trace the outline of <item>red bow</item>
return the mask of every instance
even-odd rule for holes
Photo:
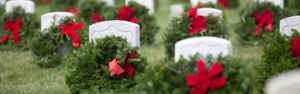
[[[50,0],[45,0],[45,2],[47,5],[50,4]]]
[[[120,18],[119,16],[117,19],[118,20],[122,20],[127,21],[138,24],[136,18],[133,17],[134,11],[131,7],[130,9],[129,7],[124,5],[122,10],[121,8],[119,11]]]
[[[191,21],[192,25],[191,26],[189,30],[188,30],[190,34],[195,34],[196,32],[200,32],[204,30],[206,30],[205,23],[206,25],[206,19],[203,17],[205,16],[197,15],[197,8],[191,8],[189,12],[188,11],[189,19],[194,19],[192,20]]]
[[[67,12],[74,14],[76,17],[78,13],[78,9],[76,8],[69,8],[64,11]]]
[[[266,25],[265,29],[269,31],[273,30],[272,29],[272,25],[273,21],[272,17],[273,13],[264,9],[262,15],[262,16],[255,12],[254,13],[255,21],[259,23],[255,31],[256,36],[257,35],[261,32],[261,29],[265,23]]]
[[[13,23],[9,20],[6,21],[6,25],[8,25],[4,27],[4,30],[7,31],[9,29],[13,34],[15,44],[17,44],[18,46],[19,42],[19,29],[22,28],[23,28],[23,24],[20,18],[16,18],[18,19],[14,22],[16,23]],[[3,37],[0,42],[1,43],[5,42],[10,36],[11,38],[11,34],[9,35],[7,35],[3,36]]]
[[[206,94],[208,88],[212,90],[213,92],[215,89],[215,87],[220,88],[224,86],[226,82],[226,78],[224,77],[218,77],[217,79],[217,75],[222,73],[223,71],[222,65],[221,67],[218,63],[219,62],[214,63],[211,68],[207,75],[205,67],[205,65],[203,61],[201,60],[197,62],[198,74],[188,74],[186,77],[187,86],[191,86],[194,87],[190,92],[190,94]]]
[[[101,15],[95,14],[94,15],[93,13],[92,18],[94,21],[94,23],[97,23],[102,21],[102,19]]]
[[[74,19],[73,21],[72,19],[72,23],[64,26],[65,25],[59,25],[60,28],[62,28],[62,33],[64,37],[66,35],[72,38],[73,43],[73,47],[80,47],[80,44],[79,37],[75,30],[77,30],[81,31],[82,27],[83,27],[83,23],[82,22],[75,25]]]
[[[228,8],[228,4],[227,0],[218,0],[218,4],[219,4],[223,5],[226,10]]]
[[[132,51],[131,50],[131,55],[127,54],[127,56],[126,56],[123,68],[123,70],[118,63],[119,63],[119,59],[117,58],[110,62],[109,65],[110,70],[109,68],[109,70],[111,74],[111,76],[115,74],[117,74],[117,78],[119,78],[124,74],[125,70],[126,70],[126,71],[130,77],[131,77],[135,69],[134,68],[134,67],[129,64],[128,63],[129,59],[133,59],[137,57],[136,56],[134,52]],[[132,58],[131,56],[132,54]]]

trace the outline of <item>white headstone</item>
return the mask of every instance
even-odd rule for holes
[[[53,17],[55,16],[56,21],[55,22],[56,25],[59,25],[59,21],[64,18],[68,16],[69,17],[75,16],[71,13],[65,12],[53,12],[49,13],[42,15],[41,20],[41,30],[43,33],[44,29],[49,28],[52,24],[53,20],[54,21]]]
[[[300,33],[300,16],[293,16],[291,17],[290,17],[280,20],[280,30],[281,34],[286,34],[287,36],[291,36],[292,34],[291,28],[292,30],[293,28],[299,31]]]
[[[297,68],[297,70],[294,70],[282,73],[278,75],[271,78],[270,79],[266,84],[265,90],[265,94],[300,94],[300,73]]]
[[[281,7],[282,8],[284,8],[284,0],[253,0],[253,1],[266,2],[271,2],[275,4],[273,5],[277,5]]]
[[[177,4],[175,5],[171,5],[171,18],[180,16],[180,14],[184,12],[184,9],[182,4]]]
[[[190,59],[189,56],[192,56],[196,54],[197,53],[201,54],[201,56],[205,57],[209,55],[211,55],[215,58],[217,58],[222,52],[222,56],[232,55],[232,46],[231,42],[225,39],[220,38],[216,37],[192,37],[194,38],[190,38],[179,41],[175,44],[175,62],[176,62],[181,58],[179,57],[183,56],[183,58],[188,60]]]
[[[204,4],[210,3],[217,4],[217,0],[190,0],[191,3],[193,7],[196,7],[200,1],[203,5]]]
[[[0,5],[5,5],[6,1],[7,0],[0,0]]]
[[[140,26],[137,24],[125,21],[114,20],[112,21],[106,21],[97,23],[89,26],[89,41],[95,40],[95,39],[99,38],[103,38],[107,35],[111,35],[120,36],[127,39],[127,42],[131,44],[132,47],[138,46],[139,48],[140,44]]]
[[[99,1],[103,1],[107,3],[107,5],[112,6],[116,5],[115,4],[115,0],[101,0]]]
[[[125,3],[127,6],[128,4],[128,2],[131,1],[135,1],[140,4],[145,6],[145,7],[149,9],[148,14],[153,14],[155,11],[155,6],[154,8],[155,4],[154,6],[154,0],[126,0]]]
[[[11,1],[7,1],[6,3],[6,5],[5,9],[6,7],[6,12],[11,12],[13,9],[13,7],[22,6],[20,7],[24,8],[25,12],[28,13],[34,13],[35,11],[35,5],[33,1],[27,0],[15,0]]]
[[[218,16],[222,18],[222,11],[218,9],[210,8],[198,8],[197,13],[197,15],[208,16],[210,14],[215,15],[213,16]]]

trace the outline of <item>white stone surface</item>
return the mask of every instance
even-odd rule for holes
[[[68,16],[69,17],[75,16],[71,13],[65,12],[53,12],[49,13],[42,15],[41,20],[41,30],[43,33],[44,29],[49,28],[54,20],[53,17],[55,16],[56,21],[55,22],[56,25],[59,25],[59,21],[64,18]]]
[[[13,8],[13,7],[22,6],[20,7],[24,8],[25,12],[28,13],[34,13],[35,11],[35,5],[33,1],[27,0],[15,0],[11,1],[7,1],[6,3],[6,5],[5,9],[6,7],[6,12],[11,12]]]
[[[180,16],[180,14],[184,12],[184,8],[182,4],[174,4],[176,5],[171,5],[171,18]]]
[[[266,2],[271,2],[275,4],[273,5],[277,5],[281,7],[282,8],[284,8],[284,0],[253,0],[253,1]]]
[[[115,4],[115,0],[101,0],[99,1],[103,1],[107,3],[107,5],[112,6],[116,5]]]
[[[0,5],[5,5],[6,1],[7,0],[0,0]]]
[[[196,7],[200,1],[203,5],[204,4],[210,3],[217,4],[218,1],[216,0],[190,0],[191,3],[193,7]]]
[[[140,26],[137,24],[125,21],[114,20],[112,21],[106,21],[97,23],[89,26],[89,41],[95,40],[95,39],[99,38],[103,38],[107,35],[111,35],[120,36],[127,39],[127,43],[128,41],[130,43],[132,47],[138,46],[139,48],[140,44]]]
[[[140,4],[145,6],[149,9],[148,14],[153,14],[155,11],[155,7],[154,3],[155,5],[154,0],[126,0],[125,3],[127,6],[128,4],[128,2],[131,1],[135,1]]]
[[[180,58],[182,54],[183,58],[188,60],[190,59],[189,56],[193,56],[197,53],[201,54],[204,57],[211,55],[215,58],[217,58],[222,52],[222,56],[232,55],[232,46],[231,42],[225,39],[220,38],[216,37],[192,37],[194,38],[190,38],[179,41],[175,44],[175,62],[177,62]]]
[[[292,30],[292,28],[297,29],[300,33],[300,16],[293,16],[291,17],[290,17],[280,20],[280,30],[281,34],[286,34],[287,36],[291,36],[292,34],[291,28]]]
[[[294,70],[282,73],[275,76],[269,79],[269,81],[267,81],[265,89],[265,94],[300,94],[300,73],[297,68],[296,70]]]
[[[218,17],[222,18],[222,11],[218,9],[212,8],[198,8],[197,13],[197,15],[208,16],[210,14],[214,15],[215,16],[220,16]]]

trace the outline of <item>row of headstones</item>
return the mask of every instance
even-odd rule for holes
[[[175,5],[171,5],[170,11],[171,9],[171,18],[173,17],[177,17],[182,13],[184,12],[184,6],[181,4],[173,4]],[[209,3],[217,4],[217,1],[219,0],[190,0],[191,3],[193,7],[196,7],[198,4],[200,2],[204,4]],[[284,6],[284,0],[254,0],[252,1],[267,2],[272,2],[276,5],[280,6],[282,9]]]

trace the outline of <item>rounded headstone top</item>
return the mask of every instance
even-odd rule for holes
[[[197,15],[208,16],[210,14],[215,15],[213,16],[218,16],[222,17],[222,11],[218,9],[212,8],[198,8],[197,13]]]
[[[58,25],[61,18],[62,19],[66,17],[70,17],[75,16],[71,13],[65,12],[50,12],[52,13],[47,13],[42,15],[41,18],[41,30],[43,33],[44,29],[45,29],[50,27],[52,22],[54,21],[53,17],[55,16],[55,20],[56,18],[55,23],[57,25]]]
[[[27,0],[14,0],[10,1],[7,1],[6,4],[6,8],[5,6],[6,12],[11,12],[13,8],[13,7],[20,6],[23,8],[24,8],[24,9],[26,13],[34,13],[35,11],[35,5],[33,1]]]
[[[300,31],[300,16],[290,16],[292,17],[285,18],[281,20],[280,21],[280,30],[281,34],[286,34],[287,36],[291,36],[292,34],[292,33],[291,29],[294,28],[292,29],[297,29],[299,33]]]

